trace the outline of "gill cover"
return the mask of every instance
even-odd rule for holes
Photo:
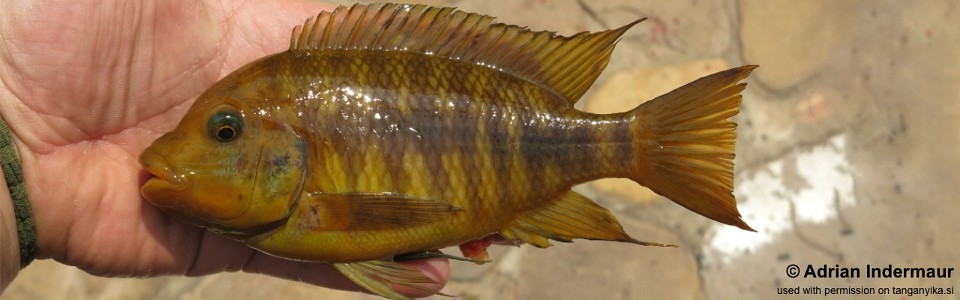
[[[306,145],[302,138],[294,132],[289,125],[272,122],[263,122],[263,134],[268,135],[263,139],[252,187],[250,195],[251,201],[246,212],[235,220],[228,221],[241,226],[245,223],[256,224],[265,224],[278,221],[288,217],[299,195],[305,179],[306,165]]]

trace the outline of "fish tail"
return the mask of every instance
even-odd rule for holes
[[[727,119],[739,113],[741,94],[747,83],[738,83],[747,77],[756,66],[742,66],[704,77],[645,103],[628,113],[633,120],[631,124],[634,137],[635,159],[627,176],[650,189],[695,212],[711,219],[747,230],[755,231],[742,220],[733,195],[733,166],[736,124]]]

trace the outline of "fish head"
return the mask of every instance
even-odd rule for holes
[[[186,222],[230,236],[248,236],[279,225],[288,217],[300,194],[306,171],[306,144],[299,134],[276,113],[271,113],[253,101],[244,101],[208,92],[201,96],[174,130],[158,138],[139,156],[140,163],[152,176],[142,185],[141,194],[148,202]]]

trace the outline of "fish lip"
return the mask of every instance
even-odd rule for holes
[[[144,183],[144,187],[151,185],[158,185],[164,189],[176,191],[185,191],[188,187],[188,183],[186,179],[162,156],[152,151],[146,150],[140,157],[140,162],[143,167],[147,171],[153,176]]]

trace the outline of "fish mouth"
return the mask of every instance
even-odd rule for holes
[[[159,191],[174,192],[185,191],[188,187],[188,182],[164,157],[148,149],[139,158],[141,165],[152,175],[144,184],[141,191],[144,196],[152,195]]]

